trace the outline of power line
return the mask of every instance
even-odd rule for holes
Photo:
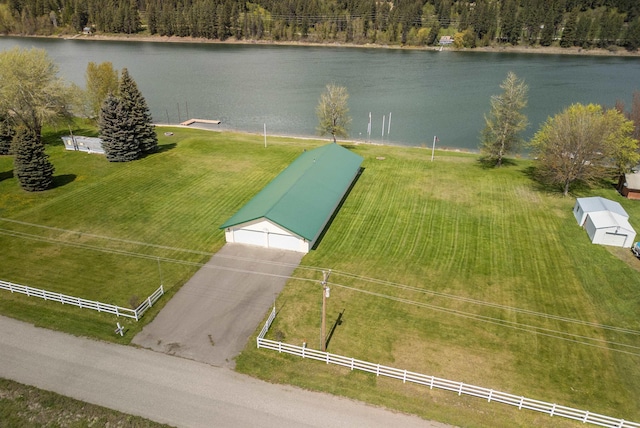
[[[609,345],[640,349],[640,347],[606,340],[519,323],[457,310],[394,296],[336,283],[331,283],[331,285],[353,291],[450,314],[460,317],[471,319],[513,329],[584,345],[620,352],[636,356],[640,354],[586,342],[576,339],[582,339],[604,343]],[[118,255],[185,265],[230,271],[248,274],[254,274],[317,283],[316,279],[274,274],[190,261],[167,257],[163,257],[137,252],[118,249],[111,249],[95,245],[80,243],[72,243],[53,238],[0,228],[0,234],[25,239],[85,249]],[[624,333],[638,335],[638,331],[584,321],[526,310],[433,291],[377,279],[341,272],[333,271],[334,275],[340,275],[370,283],[400,289],[438,296],[469,303],[571,323]],[[151,248],[168,249],[189,254],[214,255],[209,253],[115,238],[88,234],[83,235],[106,240],[145,246]],[[2,220],[54,231],[83,233],[73,231],[0,218]],[[263,261],[267,264],[294,267],[297,265],[284,263]],[[253,259],[219,255],[223,258],[248,261]],[[322,269],[309,266],[300,266],[300,268],[312,271],[322,271]]]

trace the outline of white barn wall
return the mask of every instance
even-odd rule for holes
[[[304,239],[277,225],[265,219],[259,219],[254,221],[225,229],[225,237],[227,242],[260,246],[268,248],[274,248],[300,252],[308,253],[310,248],[309,243]]]

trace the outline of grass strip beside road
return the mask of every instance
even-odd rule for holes
[[[0,426],[9,427],[61,427],[117,427],[154,428],[169,427],[169,425],[160,424],[141,417],[124,414],[120,412],[80,401],[51,392],[4,379],[0,379]]]

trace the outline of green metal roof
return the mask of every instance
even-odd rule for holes
[[[311,242],[315,240],[348,189],[360,168],[363,158],[335,143],[331,143],[302,154],[234,215],[222,225],[221,229],[264,218]]]

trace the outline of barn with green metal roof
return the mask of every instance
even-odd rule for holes
[[[237,243],[302,252],[306,253],[310,251],[350,188],[359,173],[363,158],[334,142],[303,153],[234,215],[225,222],[220,228],[225,230],[226,242]]]

